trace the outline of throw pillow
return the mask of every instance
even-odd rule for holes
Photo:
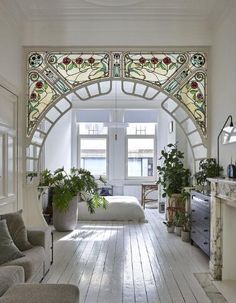
[[[7,227],[6,220],[0,220],[0,265],[6,262],[19,258],[24,256],[25,255],[21,252],[19,250],[14,243],[11,237]]]
[[[14,243],[18,248],[19,250],[23,251],[32,248],[32,246],[29,242],[27,236],[27,232],[22,216],[22,210],[19,211],[14,213],[10,213],[2,215],[0,215],[0,219],[5,219],[7,223],[8,229]]]

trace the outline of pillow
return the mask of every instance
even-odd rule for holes
[[[19,258],[24,256],[25,255],[21,252],[19,250],[14,243],[11,237],[7,227],[6,220],[0,220],[0,265],[6,262]]]
[[[14,243],[17,247],[19,250],[23,251],[32,248],[32,246],[29,242],[27,236],[27,232],[22,216],[22,210],[19,211],[14,213],[10,213],[2,215],[0,215],[0,219],[5,219],[7,224],[8,229]]]

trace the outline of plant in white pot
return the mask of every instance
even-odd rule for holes
[[[175,225],[174,231],[176,235],[181,236],[181,232],[183,228],[185,215],[184,213],[180,211],[176,211],[174,221],[174,227]]]
[[[183,227],[181,231],[181,237],[182,241],[187,242],[191,241],[190,240],[190,234],[191,224],[190,215],[186,213],[184,216],[183,221]]]
[[[104,197],[100,197],[97,193],[97,185],[96,181],[94,177],[89,171],[83,169],[71,168],[69,175],[62,167],[52,173],[48,170],[42,171],[39,186],[47,186],[52,187],[53,191],[53,224],[56,230],[61,231],[66,231],[73,230],[77,223],[78,213],[78,196],[82,194],[86,199],[89,211],[94,214],[95,209],[101,206],[106,208],[107,202]]]

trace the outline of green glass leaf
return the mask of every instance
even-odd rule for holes
[[[58,63],[58,67],[61,69],[65,70],[65,68],[64,64],[60,63]]]
[[[67,70],[72,70],[74,68],[74,64],[72,63],[68,65]]]

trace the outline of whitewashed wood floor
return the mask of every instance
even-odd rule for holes
[[[80,223],[75,231],[71,233],[55,233],[54,262],[43,283],[70,283],[80,286],[80,303],[154,303],[160,302],[165,303],[172,302],[176,303],[191,302],[210,303],[209,299],[195,278],[193,273],[202,272],[208,272],[208,259],[199,249],[181,241],[181,239],[173,234],[167,234],[162,218],[156,209],[146,209],[146,216],[150,223],[112,222],[92,222]]]

